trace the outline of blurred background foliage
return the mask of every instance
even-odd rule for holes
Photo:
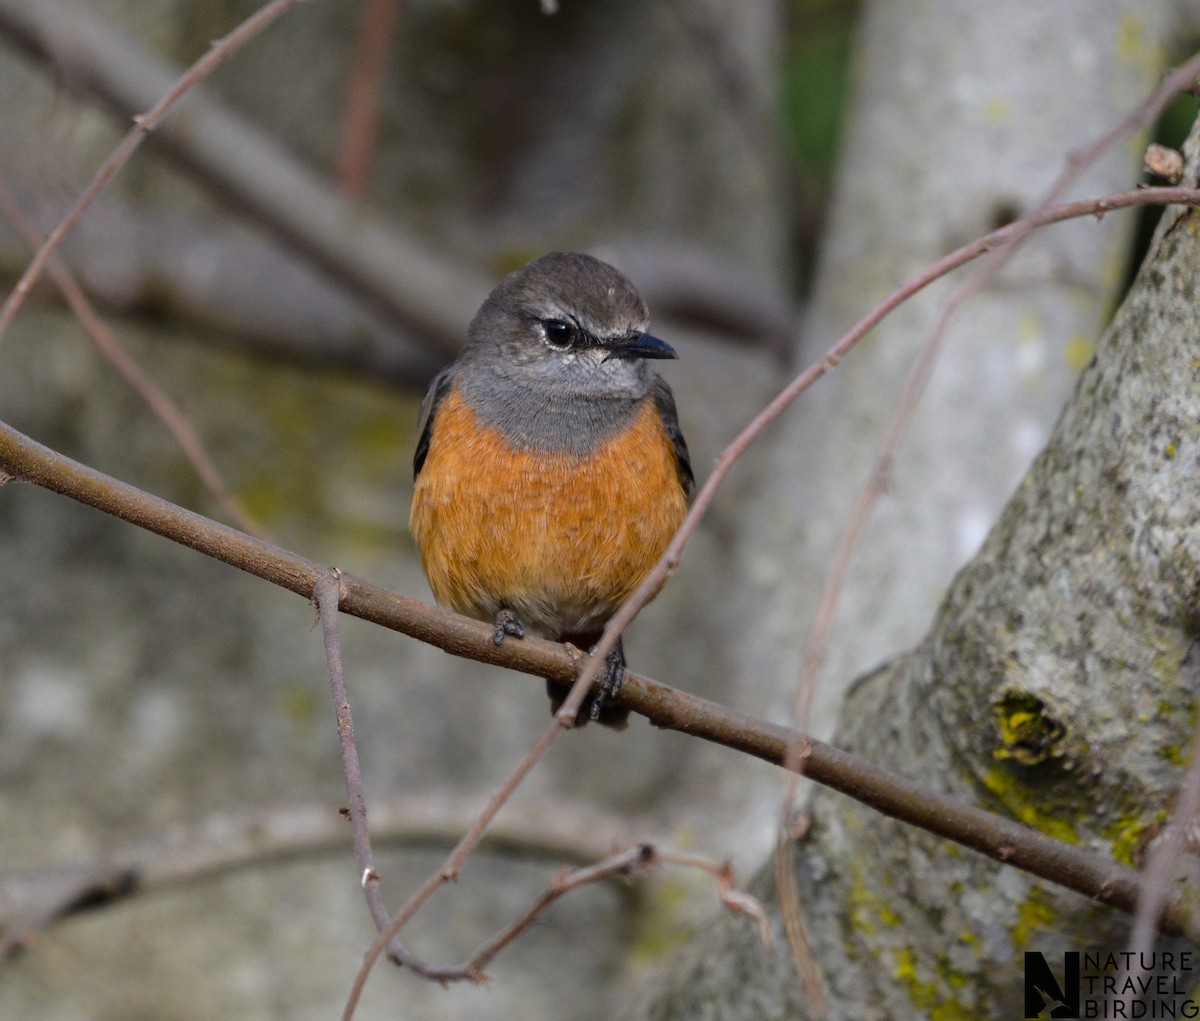
[[[780,129],[795,186],[796,216],[794,239],[802,269],[802,281],[810,279],[832,189],[842,125],[852,82],[852,57],[855,25],[860,9],[859,0],[789,0],[786,9],[787,36],[780,72]]]

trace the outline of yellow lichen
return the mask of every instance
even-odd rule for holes
[[[1023,765],[1037,765],[1049,758],[1061,756],[1065,728],[1048,710],[1044,702],[1036,696],[1023,691],[1006,691],[993,706],[992,711],[1000,742],[993,754],[996,759],[1012,759]]]
[[[1057,910],[1051,902],[1048,894],[1040,887],[1035,886],[1030,888],[1029,893],[1017,908],[1017,920],[1011,931],[1012,944],[1018,953],[1023,953],[1025,949],[1035,946],[1037,933],[1047,930],[1056,922]]]
[[[917,967],[915,956],[911,948],[903,947],[893,952],[893,976],[905,985],[912,1005],[933,1021],[965,1021],[976,1017],[977,1013],[949,994],[948,990],[962,988],[968,984],[969,977],[950,967],[944,959],[938,959],[936,972],[944,982],[944,987],[936,979],[922,980]]]
[[[1054,838],[1073,844],[1078,843],[1077,831],[1072,823],[1058,815],[1051,814],[1044,806],[1034,801],[1032,792],[1007,770],[997,767],[986,772],[982,777],[984,785],[1002,802],[1006,809],[1023,822]]]

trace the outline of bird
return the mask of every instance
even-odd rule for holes
[[[495,644],[530,633],[587,650],[595,646],[608,620],[653,568],[686,515],[696,484],[670,386],[647,362],[679,357],[672,346],[649,333],[649,309],[629,279],[608,264],[587,254],[551,252],[514,271],[499,282],[472,319],[459,357],[432,380],[419,414],[410,527],[427,579],[439,605],[495,625]],[[592,719],[619,730],[627,725],[628,710],[614,704],[626,667],[620,640],[607,657],[600,693],[578,712],[576,727]],[[565,689],[546,680],[553,713],[562,707]]]

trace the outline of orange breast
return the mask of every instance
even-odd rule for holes
[[[650,570],[686,514],[686,498],[678,480],[673,449],[654,404],[648,399],[628,431],[601,442],[590,456],[535,452],[512,447],[497,431],[482,427],[454,387],[437,408],[428,455],[415,485],[410,524],[434,595],[442,605],[481,619],[492,619],[501,607],[512,608],[526,625],[549,637],[598,630]]]

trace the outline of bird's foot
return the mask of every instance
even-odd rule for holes
[[[606,658],[606,668],[600,691],[594,698],[590,706],[589,715],[591,720],[599,720],[607,704],[616,698],[619,693],[625,674],[625,662],[622,644],[619,640],[616,645],[608,654]]]
[[[509,636],[519,639],[525,638],[525,631],[514,611],[505,607],[497,613],[495,619],[495,630],[493,636],[493,643],[498,646],[502,644],[505,637]]]

